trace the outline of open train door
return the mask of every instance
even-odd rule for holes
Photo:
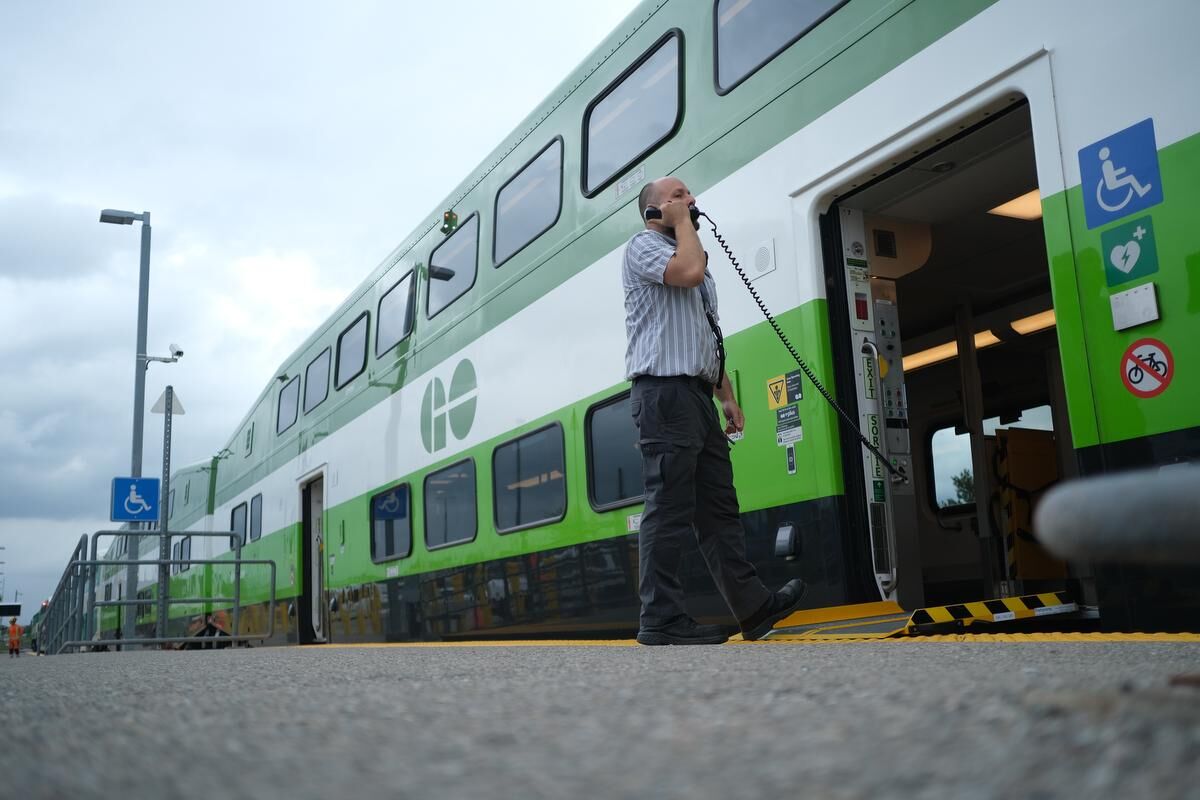
[[[1031,531],[1032,509],[1043,491],[1076,470],[1064,390],[1029,104],[1018,95],[974,124],[956,124],[892,169],[863,180],[836,200],[821,222],[837,399],[858,422],[861,433],[885,454],[886,463],[867,450],[848,426],[841,427],[843,477],[847,500],[847,529],[867,558],[879,597],[910,611],[943,606],[954,620],[981,617],[966,606],[992,604],[982,618],[1075,610],[1062,593],[1079,575],[1041,549]]]

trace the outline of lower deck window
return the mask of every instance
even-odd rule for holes
[[[503,532],[561,520],[566,510],[565,468],[562,430],[557,424],[500,446],[495,451],[493,466],[496,529]]]
[[[645,494],[637,429],[632,419],[630,395],[626,393],[595,407],[589,413],[586,427],[587,433],[590,497],[593,507],[599,510],[639,502]]]
[[[425,536],[427,548],[434,548],[474,540],[477,528],[476,495],[476,472],[473,460],[468,459],[426,476],[424,488]]]
[[[371,540],[370,544],[372,561],[377,562],[407,557],[411,554],[412,539],[410,490],[408,484],[403,484],[373,497],[371,501]]]

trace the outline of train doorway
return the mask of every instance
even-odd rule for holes
[[[863,430],[911,480],[899,482],[846,431],[841,432],[849,526],[862,552],[868,553],[879,595],[909,609],[1062,590],[1076,575],[1038,545],[1031,532],[1032,509],[1048,486],[1075,473],[1038,186],[1034,144],[1028,105],[1021,100],[972,127],[956,126],[933,147],[837,200],[822,222],[838,400],[856,411]]]
[[[323,476],[301,485],[302,528],[301,533],[302,595],[298,603],[298,636],[300,644],[323,643],[327,641],[327,627],[324,582],[324,548],[323,521],[324,503]]]

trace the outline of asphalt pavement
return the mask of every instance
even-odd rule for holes
[[[936,641],[828,644],[745,644],[716,647],[546,646],[275,648],[190,652],[100,653],[0,660],[0,796],[15,798],[535,798],[1158,798],[1200,797],[1200,688],[1169,685],[1171,676],[1200,673],[1200,643]]]

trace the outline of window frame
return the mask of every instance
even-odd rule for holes
[[[244,457],[248,457],[253,453],[254,433],[254,423],[252,420],[245,430],[244,445],[245,450]]]
[[[467,457],[446,465],[426,474],[422,481],[423,536],[426,552],[432,552],[472,543],[477,540],[479,532],[478,491],[479,482],[478,469],[474,457]],[[428,508],[429,504],[427,498],[429,480],[440,473],[468,463],[472,465],[474,489],[472,495],[475,506],[475,524],[474,531],[471,537],[436,545],[430,545],[428,534],[429,519]]]
[[[726,88],[722,89],[720,82],[719,64],[720,52],[719,25],[719,16],[718,11],[721,0],[713,0],[712,18],[713,44],[713,83],[715,92],[719,96],[726,96],[759,71],[773,61],[781,54],[802,39],[831,16],[847,4],[850,0],[842,0],[828,10],[794,37],[768,56],[755,67]]]
[[[248,542],[258,541],[262,536],[262,516],[263,496],[261,492],[253,496],[250,501],[249,508],[247,526],[247,532]],[[255,531],[255,517],[256,515],[255,508],[257,504],[257,524],[258,530],[256,535]]]
[[[182,537],[173,543],[172,548],[172,558],[177,561],[181,559],[182,547]],[[173,575],[178,574],[181,570],[182,564],[176,563],[171,565],[171,574]]]
[[[383,564],[408,558],[412,556],[414,549],[413,500],[412,484],[408,481],[402,481],[372,494],[369,499],[369,518],[370,522],[369,533],[373,543],[375,534],[374,526],[376,521],[374,516],[375,502],[376,498],[402,487],[406,489],[408,507],[407,507],[409,523],[409,539],[407,552],[378,559],[371,554],[371,561],[375,564]],[[372,547],[368,544],[368,554]]]
[[[304,371],[304,379],[301,394],[300,402],[301,414],[306,415],[317,408],[329,398],[331,377],[330,370],[327,366],[324,396],[311,407],[307,407],[307,391],[309,383],[309,373],[315,363],[327,354],[332,358],[331,346],[326,346],[309,362]]]
[[[631,399],[632,388],[597,402],[590,406],[585,414],[584,432],[585,459],[587,474],[587,491],[589,504],[593,511],[602,513],[643,503],[645,502],[645,492],[633,498],[599,505],[595,500],[594,485],[595,468],[594,461],[594,449],[592,445],[592,423],[595,412],[610,405],[614,405],[627,398]]]
[[[586,106],[583,114],[581,136],[580,191],[585,198],[594,198],[619,179],[634,166],[675,136],[681,128],[686,105],[685,88],[685,44],[683,31],[678,27],[669,29],[654,42],[631,64],[613,80],[595,97]],[[589,142],[588,125],[594,108],[610,95],[631,75],[647,61],[672,37],[676,37],[678,46],[677,59],[678,101],[675,119],[670,129],[658,139],[650,144],[590,191],[587,187]]]
[[[569,497],[567,475],[567,462],[565,432],[560,421],[553,422],[504,441],[494,447],[492,453],[492,486],[493,508],[493,526],[497,534],[502,535],[558,523],[565,519],[569,504]],[[501,528],[498,519],[498,502],[496,458],[500,449],[545,431],[556,428],[559,433],[558,441],[562,458],[563,486],[562,485],[563,511],[559,516],[535,521],[513,527]]]
[[[280,436],[296,425],[300,415],[299,413],[301,405],[300,388],[299,384],[301,376],[298,374],[284,384],[277,394],[276,403],[277,412],[276,429],[276,435]],[[282,406],[281,399],[283,393],[289,389],[293,383],[297,384],[297,394],[295,411],[295,415],[289,424],[281,429],[279,425],[281,417]]]
[[[244,526],[240,536],[242,549],[246,546],[247,542],[248,528],[249,521],[248,516],[248,503],[244,501],[232,507],[230,511],[230,525],[229,530],[234,533],[238,532],[234,522],[234,516],[240,508],[243,512],[244,516]]]
[[[560,219],[564,205],[566,153],[565,138],[559,134],[551,138],[549,142],[519,168],[512,175],[497,191],[493,203],[493,238],[491,252],[493,263],[493,269],[498,269],[536,241],[555,226]],[[550,223],[540,230],[518,248],[500,261],[496,261],[497,234],[500,220],[499,203],[500,197],[504,190],[549,150],[557,142],[560,146],[558,206],[554,217]]]
[[[427,320],[431,320],[448,309],[469,293],[477,282],[479,273],[479,243],[482,226],[482,217],[479,211],[473,211],[451,232],[444,236],[443,240],[431,249],[428,255],[426,273],[432,265],[433,257],[436,252],[451,241],[456,234],[461,230],[473,219],[478,217],[476,224],[475,249],[475,268],[472,281],[464,290],[436,312],[431,314],[430,305],[430,296],[433,280],[430,276],[426,282],[426,310]]]
[[[191,546],[192,536],[188,535],[181,539],[180,544],[181,560],[191,560]],[[190,570],[192,564],[179,564],[179,573],[185,572]]]
[[[390,288],[381,295],[377,307],[376,339],[375,346],[375,358],[380,358],[395,349],[413,335],[416,326],[417,314],[418,271],[410,268],[405,274],[392,284]],[[379,350],[379,337],[381,329],[379,321],[383,319],[382,304],[387,297],[401,285],[404,281],[411,277],[412,281],[410,285],[408,303],[412,309],[411,325],[401,338],[382,351]]]
[[[338,335],[336,351],[333,367],[333,379],[335,391],[339,391],[349,384],[366,370],[369,358],[370,314],[369,310],[364,310],[348,325]],[[363,342],[362,363],[358,371],[347,377],[344,381],[338,382],[338,368],[340,360],[343,338],[365,317],[366,329]]]

